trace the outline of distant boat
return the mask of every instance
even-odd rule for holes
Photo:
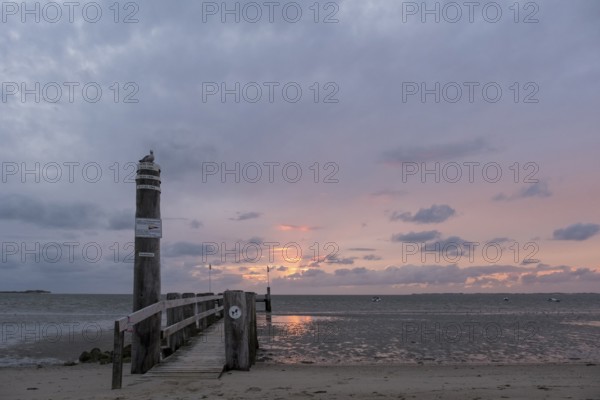
[[[547,301],[552,302],[560,302],[561,300],[556,298],[550,297],[552,298],[548,298]]]
[[[508,302],[509,300],[509,298],[508,297],[504,297],[503,301],[504,301]]]
[[[373,302],[380,302],[382,299],[378,296],[373,296],[371,300]]]

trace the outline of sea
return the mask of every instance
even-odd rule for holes
[[[343,295],[272,295],[272,313],[265,313],[263,303],[257,303],[257,319],[259,342],[258,362],[289,364],[433,364],[600,363],[600,294],[556,294],[425,294],[380,296],[381,301],[373,301],[373,296]],[[132,295],[36,294],[6,294],[0,294],[0,367],[59,364],[77,360],[81,352],[97,347],[103,351],[112,349],[114,321],[132,312]],[[561,301],[547,301],[551,297]]]

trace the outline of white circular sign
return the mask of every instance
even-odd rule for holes
[[[229,316],[233,319],[237,319],[241,317],[242,313],[241,309],[237,306],[234,305],[229,308]]]

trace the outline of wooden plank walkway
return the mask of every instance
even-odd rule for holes
[[[158,377],[181,378],[185,377],[197,379],[218,379],[223,371],[226,362],[225,355],[224,330],[224,325],[223,318],[212,325],[204,332],[190,339],[188,343],[180,348],[173,354],[162,361],[145,374],[140,376],[140,379],[145,380]]]

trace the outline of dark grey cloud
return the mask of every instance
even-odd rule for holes
[[[112,230],[133,230],[135,223],[135,210],[124,210],[114,214],[109,217],[108,222],[108,228]]]
[[[352,251],[367,252],[371,252],[377,250],[373,248],[360,247],[356,247],[354,248],[349,248],[348,250]]]
[[[547,182],[540,181],[533,184],[523,189],[519,192],[519,197],[523,198],[534,197],[548,197],[552,195],[552,192],[549,190]]]
[[[28,196],[18,194],[0,195],[0,219],[7,220],[13,220],[28,223],[45,228],[86,229],[98,228],[105,224],[106,215],[99,207],[91,203],[85,202],[70,202],[66,201],[60,203],[44,201]]]
[[[237,221],[244,221],[246,220],[259,218],[262,214],[258,212],[248,212],[242,213],[238,212],[236,217],[230,218],[230,220]]]
[[[553,239],[558,240],[563,240],[582,241],[586,240],[595,235],[600,231],[600,225],[592,223],[577,223],[564,228],[558,229],[553,232]]]
[[[434,144],[427,146],[405,146],[392,150],[388,150],[383,153],[383,161],[393,163],[416,162],[439,162],[460,159],[469,156],[478,156],[490,153],[495,150],[485,139],[480,138],[451,143],[441,144]]]
[[[246,241],[240,240],[230,243],[202,242],[190,242],[186,241],[168,242],[162,245],[162,255],[169,258],[173,257],[194,256],[202,256],[204,260],[208,257],[221,257],[221,259],[213,259],[204,263],[210,262],[213,266],[222,265],[228,263],[236,263],[246,262],[253,259],[261,254],[266,254],[266,249],[260,246],[263,242],[263,239],[259,237],[252,237]]]
[[[513,242],[514,240],[510,238],[506,237],[496,237],[492,239],[487,242],[490,243],[503,244],[509,242]]]
[[[475,247],[475,243],[456,236],[451,236],[445,239],[424,243],[421,247],[421,253],[439,253],[449,257],[460,257],[469,255],[473,247]]]
[[[510,201],[519,199],[530,198],[535,197],[544,198],[552,196],[552,192],[549,190],[547,182],[539,181],[519,190],[515,193],[511,195],[506,195],[502,193],[495,195],[493,198],[494,201]]]
[[[338,264],[349,265],[354,264],[354,259],[355,261],[356,257],[340,257],[337,255],[330,255],[325,258],[325,262],[327,263],[334,264]]]
[[[284,266],[280,266],[276,268],[277,271],[281,272],[285,272],[289,269],[288,268]]]
[[[456,214],[456,211],[447,204],[437,205],[433,204],[430,208],[421,208],[413,215],[412,213],[408,212],[401,213],[395,212],[389,217],[391,221],[401,220],[405,222],[412,222],[420,224],[440,223],[445,221]]]
[[[201,243],[195,243],[180,241],[181,242],[167,243],[162,246],[162,255],[166,257],[194,256],[203,256],[207,250],[206,246]]]
[[[264,239],[260,237],[256,236],[254,236],[247,240],[247,243],[253,243],[261,245],[264,241]]]
[[[335,276],[344,276],[357,275],[361,275],[368,274],[369,272],[368,268],[362,267],[355,267],[357,268],[350,269],[344,268],[335,270],[334,273]]]
[[[202,172],[204,163],[213,162],[217,159],[219,153],[215,145],[199,139],[196,132],[187,128],[175,129],[171,127],[165,129],[160,128],[154,131],[153,136],[150,140],[156,157],[156,162],[161,166],[163,179],[167,182],[184,180],[191,175],[196,175],[196,184],[203,184],[203,179]],[[216,182],[220,182],[222,178],[219,170],[213,177]]]
[[[378,256],[374,254],[371,254],[363,256],[362,260],[375,261],[382,260],[382,257]]]
[[[318,269],[311,269],[275,279],[274,282],[278,285],[294,284],[303,287],[311,287],[383,285],[417,285],[459,287],[464,288],[468,281],[472,287],[485,287],[491,285],[497,287],[503,287],[507,281],[524,286],[535,283],[572,283],[587,280],[600,281],[600,272],[587,268],[576,268],[560,266],[541,269],[528,267],[507,265],[476,266],[460,268],[455,265],[442,266],[438,265],[404,265],[402,266],[390,266],[383,270],[376,270],[359,267],[351,269],[344,268],[329,272]],[[502,278],[497,277],[502,274]]]
[[[408,192],[404,190],[383,189],[375,192],[371,193],[371,196],[376,197],[382,197],[395,198],[405,196]]]
[[[521,277],[522,282],[527,285],[536,284],[558,284],[576,281],[582,282],[589,281],[600,281],[600,274],[598,271],[588,268],[571,268],[563,266],[552,268],[539,268],[545,273],[539,274],[534,272],[525,274]],[[546,272],[551,271],[551,274]]]
[[[411,232],[404,234],[394,234],[391,239],[394,242],[427,242],[435,239],[440,237],[441,233],[436,230],[430,230],[432,231]]]
[[[199,229],[204,226],[202,222],[198,220],[194,219],[191,221],[190,221],[189,225],[191,229]]]

